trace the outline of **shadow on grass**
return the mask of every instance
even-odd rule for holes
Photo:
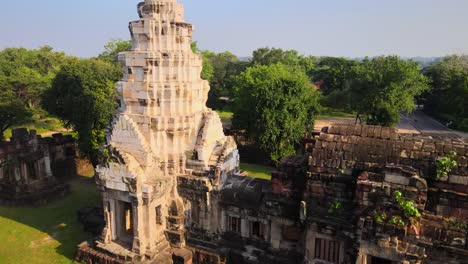
[[[81,242],[90,239],[92,235],[83,231],[83,228],[78,221],[77,216],[77,211],[83,207],[92,206],[97,206],[100,202],[100,198],[93,177],[86,173],[78,173],[78,175],[69,178],[71,192],[66,196],[39,207],[0,207],[0,238],[2,242],[0,245],[0,263],[72,263],[76,252],[77,245]]]

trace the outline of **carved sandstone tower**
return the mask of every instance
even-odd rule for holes
[[[179,196],[177,183],[182,179],[200,182],[212,189],[219,189],[228,175],[237,173],[239,169],[238,152],[233,138],[225,137],[219,116],[205,105],[207,100],[209,85],[207,81],[201,79],[202,61],[200,55],[192,53],[191,46],[193,26],[184,22],[184,10],[182,5],[175,0],[146,0],[137,5],[140,20],[131,22],[129,26],[133,42],[132,51],[121,53],[118,58],[123,68],[123,79],[116,85],[120,98],[120,107],[111,126],[107,139],[108,144],[104,152],[107,159],[97,168],[98,184],[102,192],[106,224],[101,240],[96,242],[96,249],[120,259],[141,260],[150,260],[161,258],[176,249],[185,247],[184,234],[185,226],[190,224],[192,202]],[[215,229],[208,223],[204,224],[209,229]]]

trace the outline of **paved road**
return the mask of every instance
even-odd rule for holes
[[[397,125],[397,127],[400,133],[420,133],[432,136],[439,136],[455,138],[468,138],[468,133],[461,132],[452,130],[441,124],[439,122],[420,111],[417,111],[411,114],[403,116],[401,123]],[[335,123],[350,123],[354,124],[355,120],[354,118],[328,118],[316,120],[316,124],[315,128],[318,132],[322,127],[329,126]]]
[[[426,134],[432,136],[439,136],[455,138],[468,138],[468,133],[461,132],[452,130],[443,125],[434,119],[428,116],[420,111],[416,111],[409,115],[403,116],[401,123],[397,126],[401,129],[409,129],[412,127],[421,133]]]

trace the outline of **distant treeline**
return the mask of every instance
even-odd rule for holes
[[[424,104],[427,112],[458,129],[468,130],[468,58],[464,56],[448,56],[424,68],[414,61],[393,56],[366,58],[357,60],[335,57],[318,57],[301,55],[297,51],[262,47],[254,52],[249,60],[243,60],[229,52],[217,53],[199,50],[194,42],[191,49],[203,57],[203,67],[202,77],[210,82],[211,88],[207,104],[212,108],[234,111],[233,124],[235,129],[244,130],[251,139],[275,161],[291,154],[304,135],[312,130],[314,117],[326,108],[341,109],[370,124],[391,126],[399,122],[401,113],[414,111],[416,102]],[[118,101],[114,83],[121,78],[122,70],[117,60],[119,52],[128,50],[132,47],[129,41],[113,40],[105,48],[104,52],[95,58],[81,59],[58,52],[47,46],[38,49],[8,48],[0,52],[0,138],[8,127],[20,124],[35,114],[51,114],[60,118],[66,126],[78,132],[78,140],[82,153],[97,163],[99,146],[104,142],[104,130],[112,120]]]

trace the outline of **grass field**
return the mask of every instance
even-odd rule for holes
[[[225,123],[231,123],[233,116],[234,115],[232,111],[228,110],[216,110],[220,117],[222,122]]]
[[[356,116],[352,113],[349,113],[339,109],[336,109],[328,107],[322,107],[322,108],[318,116],[317,115],[317,119],[326,118],[352,118]]]
[[[99,204],[99,195],[92,176],[92,171],[83,175],[77,176],[70,182],[71,188],[71,193],[65,197],[41,207],[36,208],[28,207],[16,208],[0,207],[0,239],[2,242],[0,245],[0,263],[5,264],[25,264],[72,263],[76,250],[77,244],[92,237],[90,234],[84,232],[77,219],[77,210],[87,206],[94,206]]]
[[[37,131],[37,134],[42,134],[47,133],[53,131],[64,131],[65,129],[62,124],[60,120],[54,117],[49,117],[51,116],[41,118],[37,116],[34,116],[30,121],[24,124],[15,126],[6,130],[4,134],[5,139],[7,139],[11,138],[12,134],[12,130],[16,128],[28,128],[28,131],[29,130],[33,129]]]
[[[249,177],[271,180],[271,174],[272,168],[260,165],[254,164],[245,163],[241,163],[241,170],[245,171],[248,173]]]

